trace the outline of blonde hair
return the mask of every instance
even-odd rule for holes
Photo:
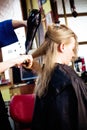
[[[75,55],[77,55],[77,49],[78,45],[77,41],[77,37],[73,31],[71,29],[64,25],[57,26],[56,24],[53,24],[49,26],[48,27],[47,31],[45,35],[45,39],[44,41],[41,45],[32,55],[34,58],[41,56],[43,56],[44,64],[44,66],[43,66],[39,75],[36,82],[35,93],[40,97],[47,91],[49,82],[51,78],[51,75],[54,69],[55,62],[54,59],[56,58],[57,54],[57,49],[56,49],[58,45],[62,43],[63,40],[67,40],[71,37],[74,37],[75,39],[75,46],[76,44],[74,51],[75,49]],[[68,44],[70,43],[66,43],[64,44]]]

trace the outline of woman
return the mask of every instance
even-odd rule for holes
[[[11,19],[7,20],[0,22],[0,55],[1,55],[1,49],[3,47],[14,43],[18,41],[17,35],[16,34],[14,30],[15,29],[16,29],[20,27],[27,27],[27,20],[14,20]],[[20,67],[25,61],[28,62],[29,62],[30,67],[32,63],[30,62],[33,60],[31,56],[32,55],[21,55],[17,57],[16,58],[5,61],[2,62],[2,60],[1,56],[0,57],[0,73],[4,72],[7,69],[16,65],[16,66]],[[9,121],[8,115],[8,111],[6,107],[5,108],[5,104],[0,90],[0,129],[3,130],[12,130],[11,125]]]
[[[36,97],[35,109],[33,117],[32,126],[32,130],[37,130],[35,129],[42,130],[51,130],[49,129],[56,130],[87,130],[87,90],[86,86],[80,78],[75,72],[71,66],[69,66],[71,61],[73,61],[77,56],[77,47],[78,49],[77,37],[73,31],[66,26],[64,25],[58,25],[54,24],[50,26],[49,25],[45,37],[45,39],[43,43],[32,55],[34,58],[38,57],[43,56],[42,64],[43,64],[38,75],[38,79],[37,80],[35,89]]]
[[[21,55],[17,57],[13,59],[12,59],[2,62],[0,62],[0,73],[4,72],[5,70],[11,67],[15,66],[19,67],[25,63],[25,62],[29,63],[30,68],[32,65],[32,60],[33,60],[31,55]],[[1,121],[0,129],[5,130],[12,130],[11,125],[9,121],[8,115],[8,111],[6,107],[5,108],[5,104],[0,90],[0,123]]]

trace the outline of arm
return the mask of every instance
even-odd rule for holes
[[[29,64],[29,67],[33,66],[32,65],[33,59],[31,55],[20,55],[19,57],[12,59],[2,62],[0,62],[0,73],[4,72],[5,70],[11,67],[16,66],[20,67],[26,60]]]
[[[22,27],[27,27],[27,20],[12,20],[12,24],[14,29],[16,29]]]

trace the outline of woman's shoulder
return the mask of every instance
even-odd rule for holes
[[[56,87],[61,86],[59,87],[63,86],[68,86],[66,85],[71,84],[70,78],[67,73],[66,69],[64,69],[63,65],[59,64],[56,64],[55,68],[52,74],[51,81],[50,79],[50,84],[53,84],[51,85]]]

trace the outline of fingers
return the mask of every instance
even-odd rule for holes
[[[32,55],[20,55],[19,57],[15,59],[16,61],[16,66],[19,67],[23,65],[28,66],[29,66],[30,69],[33,63],[33,59]]]
[[[23,66],[27,67],[28,65],[28,69],[29,67],[30,69],[33,63],[33,59],[32,55],[28,55],[27,59],[23,62]]]

